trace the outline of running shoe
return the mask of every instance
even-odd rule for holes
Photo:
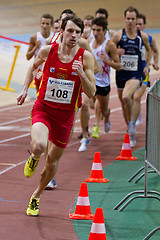
[[[45,189],[46,190],[53,190],[56,186],[57,188],[57,185],[55,179],[53,178],[48,184]]]
[[[88,138],[90,136],[88,126],[87,126],[85,130],[88,134]],[[82,139],[83,138],[83,134],[82,132],[79,136],[78,134],[78,139]]]
[[[29,178],[32,177],[32,176],[36,170],[40,157],[38,159],[34,159],[31,154],[25,165],[24,170],[24,175]]]
[[[32,196],[30,200],[29,205],[26,212],[28,216],[29,215],[34,216],[38,216],[39,214],[39,202],[40,198],[35,198]]]
[[[141,111],[137,119],[135,124],[136,126],[144,124],[143,123],[143,121]]]
[[[99,126],[95,125],[92,130],[92,137],[97,138],[99,138]]]
[[[130,121],[128,124],[128,133],[131,137],[131,135],[135,135],[136,131],[135,126],[135,122],[134,121]]]
[[[82,138],[82,140],[80,142],[81,144],[78,150],[80,152],[86,151],[87,147],[87,145],[91,142],[90,139]]]
[[[135,147],[136,144],[135,135],[130,135],[130,145],[131,147]]]
[[[109,122],[105,122],[104,120],[104,130],[106,133],[109,132],[111,127],[110,120],[107,121]]]

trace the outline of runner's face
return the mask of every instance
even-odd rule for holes
[[[55,33],[60,32],[60,27],[58,22],[55,22],[53,26],[53,32]]]
[[[98,42],[104,40],[106,31],[104,31],[102,26],[94,25],[92,27],[93,35],[96,41]]]
[[[87,20],[86,18],[83,22],[84,24],[84,28],[91,28],[92,22],[92,20]]]
[[[126,26],[126,27],[131,29],[135,27],[136,27],[136,14],[133,10],[133,12],[129,12],[129,10],[126,14],[125,20]]]
[[[140,29],[138,30],[143,31],[145,27],[144,22],[142,18],[138,18],[136,24],[137,29]]]
[[[51,19],[46,18],[42,18],[41,21],[40,25],[41,27],[42,35],[49,35],[51,30],[52,25],[51,24]]]
[[[71,47],[73,47],[78,44],[79,40],[81,36],[81,29],[70,20],[69,20],[66,25],[65,30],[63,32],[63,40],[66,44],[67,45]]]

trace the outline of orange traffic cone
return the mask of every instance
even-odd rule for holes
[[[115,159],[118,160],[128,160],[132,161],[137,159],[137,157],[133,157],[132,154],[130,143],[129,134],[125,134],[124,140],[122,146],[121,153],[122,154]]]
[[[104,178],[103,173],[101,161],[100,154],[99,152],[95,152],[94,158],[92,166],[91,175],[90,173],[90,178],[88,178],[84,181],[87,182],[91,182],[106,183],[109,181],[108,179]]]
[[[90,234],[88,240],[107,240],[106,235],[105,225],[104,222],[103,209],[101,208],[97,208],[95,214],[91,228]]]
[[[77,200],[76,208],[75,209],[75,213],[70,214],[70,219],[77,219],[92,220],[94,217],[93,213],[92,215],[91,212],[90,203],[88,194],[87,185],[86,183],[82,183],[81,186],[78,199]]]

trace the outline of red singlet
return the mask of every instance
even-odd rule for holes
[[[85,50],[81,48],[80,48],[75,56],[72,61],[68,63],[64,63],[59,60],[58,53],[58,48],[59,44],[55,43],[53,43],[49,55],[47,59],[43,70],[42,79],[39,90],[37,96],[37,97],[41,102],[45,101],[45,104],[55,108],[70,110],[75,110],[80,107],[81,101],[81,95],[82,89],[81,82],[79,77],[72,69],[72,65],[75,60],[79,60],[80,55],[81,56],[82,62],[83,65],[83,55]]]

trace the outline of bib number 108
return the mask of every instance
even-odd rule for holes
[[[67,90],[63,90],[59,89],[58,90],[54,89],[51,90],[52,94],[52,97],[63,98],[64,98],[64,99],[68,97],[68,91]]]

